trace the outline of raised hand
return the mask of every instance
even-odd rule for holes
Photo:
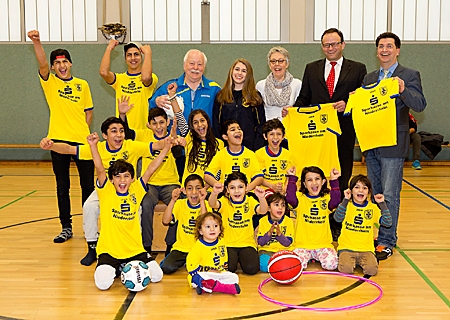
[[[134,107],[134,104],[129,104],[130,98],[130,96],[128,96],[122,95],[120,99],[117,100],[118,104],[118,109],[119,113],[123,115],[125,114]],[[112,39],[111,41],[113,41]]]
[[[108,43],[108,48],[112,50],[114,50],[115,47],[119,45],[119,41],[115,40],[117,39],[112,38]]]
[[[90,146],[96,145],[99,141],[99,137],[97,133],[95,132],[87,136],[87,141]]]
[[[141,53],[145,55],[151,54],[152,52],[150,45],[142,45],[140,49]]]
[[[376,194],[374,197],[375,201],[378,203],[380,203],[385,201],[384,195],[382,194]]]
[[[255,195],[259,198],[257,199],[265,198],[265,191],[261,186],[257,186],[258,187],[255,187],[254,191]]]
[[[334,180],[338,179],[341,175],[340,170],[339,172],[336,168],[332,168],[331,172],[330,173],[330,180]]]
[[[223,184],[218,182],[219,183],[215,183],[213,187],[213,191],[212,192],[216,194],[218,194],[223,191],[224,187],[224,185]]]
[[[32,30],[28,32],[27,35],[31,41],[32,40],[33,42],[37,41],[40,41],[40,34],[38,30]]]
[[[176,82],[172,82],[174,83],[170,83],[167,88],[168,89],[168,93],[170,97],[172,97],[176,94],[177,86]]]
[[[182,191],[182,189],[181,188],[177,188],[173,190],[172,193],[172,200],[176,201],[179,198]]]
[[[344,192],[344,198],[349,200],[350,199],[352,194],[350,189],[346,189]]]
[[[206,188],[203,188],[199,189],[199,195],[200,201],[202,201],[206,200],[207,194]]]
[[[296,168],[297,167],[293,166],[292,167],[288,169],[286,173],[287,175],[291,175],[295,176],[296,174]]]

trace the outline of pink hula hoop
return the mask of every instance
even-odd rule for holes
[[[345,274],[337,272],[321,271],[305,271],[301,274],[324,274],[344,277],[351,278],[366,282],[378,289],[379,295],[374,299],[364,303],[342,307],[334,308],[317,308],[309,307],[298,305],[294,305],[281,302],[271,298],[265,295],[262,291],[263,286],[272,280],[270,277],[261,282],[258,287],[258,291],[262,298],[268,301],[278,305],[290,308],[303,310],[316,311],[342,311],[356,309],[368,306],[380,300],[383,295],[383,291],[380,285],[371,280],[358,276],[349,274]]]

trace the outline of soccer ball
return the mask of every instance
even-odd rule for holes
[[[121,281],[127,289],[134,292],[138,292],[144,290],[149,284],[151,282],[150,277],[150,271],[148,265],[141,261],[129,261],[123,268],[121,274]]]
[[[282,250],[272,255],[273,256],[269,259],[268,266],[268,270],[271,278],[276,282],[282,284],[291,284],[298,280],[301,275],[302,271],[302,266],[301,261],[298,255],[291,251],[287,250]]]

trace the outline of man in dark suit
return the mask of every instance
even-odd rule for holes
[[[398,36],[390,32],[386,32],[379,35],[376,40],[377,55],[380,65],[379,69],[366,75],[363,81],[364,86],[373,83],[385,78],[394,78],[398,80],[399,86],[399,95],[396,99],[397,137],[397,144],[390,147],[381,147],[368,150],[366,156],[366,162],[368,175],[373,187],[373,194],[383,193],[388,208],[392,217],[392,226],[388,228],[380,226],[377,242],[376,255],[379,260],[387,259],[392,253],[397,241],[397,230],[400,202],[400,193],[402,185],[404,159],[409,154],[409,109],[420,112],[426,108],[426,101],[422,91],[421,80],[419,72],[400,65],[397,60],[400,50],[401,42]]]
[[[321,39],[322,49],[326,58],[309,63],[306,67],[303,77],[301,91],[293,107],[298,107],[307,106],[311,104],[317,104],[332,103],[337,112],[342,134],[337,140],[338,155],[341,168],[341,177],[339,178],[341,194],[341,198],[343,198],[343,191],[348,188],[348,183],[352,174],[353,162],[353,152],[355,141],[355,132],[351,115],[343,118],[343,112],[349,97],[349,93],[355,90],[361,86],[363,79],[367,72],[364,64],[343,58],[343,51],[345,47],[344,37],[341,31],[335,28],[331,28],[323,32]],[[333,239],[336,240],[340,232],[341,224],[337,224],[332,218],[331,221],[333,235]]]

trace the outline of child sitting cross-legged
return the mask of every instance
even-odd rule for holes
[[[369,200],[372,194],[372,188],[370,180],[365,176],[360,174],[352,178],[349,184],[350,188],[344,191],[344,198],[342,202],[338,207],[334,214],[334,219],[338,222],[344,222],[339,240],[338,253],[339,258],[338,269],[340,272],[352,274],[357,264],[361,267],[365,275],[376,275],[378,271],[378,263],[375,255],[373,241],[373,233],[374,223],[378,222],[385,227],[389,228],[392,224],[392,218],[385,202],[382,194],[374,195],[375,204]]]
[[[258,243],[258,251],[260,262],[260,270],[263,272],[268,272],[268,261],[273,254],[281,250],[289,250],[293,240],[294,228],[294,224],[292,220],[289,216],[289,210],[287,206],[287,202],[285,196],[278,192],[275,193],[266,198],[269,210],[269,215],[264,216],[259,222],[257,239]]]
[[[240,294],[240,288],[238,284],[239,280],[238,276],[234,273],[228,271],[228,257],[227,250],[223,238],[224,230],[221,217],[214,213],[208,212],[197,217],[195,227],[195,237],[197,240],[187,256],[186,261],[186,268],[189,273],[188,280],[191,286],[196,289],[198,294],[202,294],[204,291],[209,293],[214,292],[219,292],[233,294]]]
[[[89,144],[97,173],[96,187],[100,203],[100,219],[102,228],[97,247],[98,261],[94,275],[95,283],[98,288],[102,290],[109,289],[120,272],[119,268],[121,264],[134,260],[140,260],[148,265],[151,273],[151,282],[159,282],[164,274],[157,263],[145,250],[142,243],[141,230],[139,215],[139,205],[147,190],[147,182],[150,177],[161,164],[172,144],[171,137],[165,140],[164,148],[156,158],[150,163],[145,172],[138,180],[134,180],[134,166],[122,159],[112,162],[107,175],[99,153],[97,147],[99,139],[97,132],[89,135],[87,139]]]
[[[207,195],[203,180],[198,174],[191,174],[184,180],[184,188],[177,188],[172,191],[172,198],[165,211],[162,219],[163,225],[168,225],[173,219],[178,222],[176,240],[170,252],[162,262],[161,267],[165,274],[170,274],[175,272],[186,263],[186,256],[195,243],[195,228],[196,218],[201,214],[211,211],[210,207],[205,200]],[[187,198],[180,199],[181,192],[185,194]]]

